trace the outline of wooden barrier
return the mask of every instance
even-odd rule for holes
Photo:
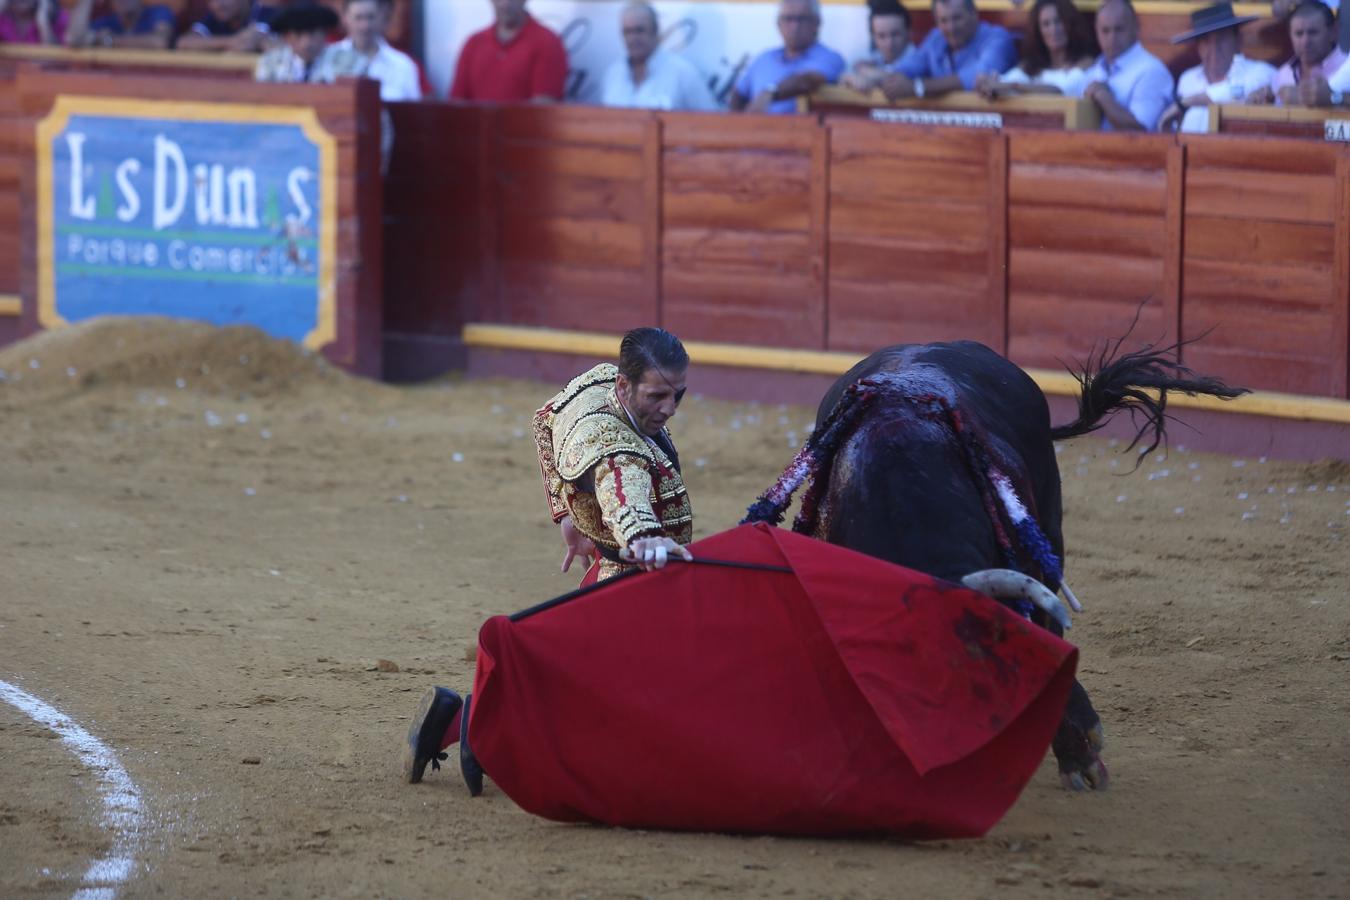
[[[1275,391],[1345,398],[1350,370],[1350,148],[1284,139],[938,128],[849,119],[616,112],[575,107],[455,108],[395,106],[400,129],[434,121],[435,143],[409,156],[397,151],[390,185],[401,183],[400,165],[439,156],[447,183],[428,191],[390,189],[386,214],[389,271],[438,272],[441,302],[403,290],[388,291],[387,319],[407,334],[438,334],[441,358],[420,364],[422,372],[449,365],[453,323],[483,322],[617,333],[637,323],[661,322],[692,341],[857,354],[890,342],[976,338],[1004,352],[1020,364],[1050,369],[1089,353],[1095,341],[1123,335],[1138,314],[1138,341],[1205,338],[1181,351],[1184,360],[1245,385]],[[447,251],[432,261],[413,259],[418,246],[452,246],[458,233],[478,255]],[[454,230],[425,234],[432,219],[455,220]],[[478,207],[476,236],[467,235],[464,219]]]
[[[1350,135],[1350,108],[1316,108],[1231,104],[1213,106],[1209,107],[1209,132],[1214,133],[1307,138],[1317,140],[1324,140],[1328,121],[1342,123],[1342,127]]]
[[[924,112],[997,114],[1001,120],[1001,127],[1037,128],[1059,130],[1097,130],[1100,126],[1100,111],[1094,102],[1080,98],[1046,95],[1023,95],[990,101],[972,92],[955,92],[937,97],[890,101],[879,90],[863,93],[845,87],[825,86],[798,102],[803,111],[822,114],[829,118],[846,117],[882,119],[886,110],[912,110]]]

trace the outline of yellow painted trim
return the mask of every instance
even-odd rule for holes
[[[839,376],[864,357],[858,354],[760,347],[720,343],[689,341],[684,344],[694,364]],[[489,349],[560,353],[609,359],[617,356],[619,335],[518,326],[473,323],[465,325],[462,336],[465,346]],[[1258,391],[1231,401],[1173,394],[1168,397],[1169,407],[1200,409],[1279,418],[1350,425],[1350,401],[1267,391]],[[1076,396],[1080,387],[1069,373],[1040,369],[1025,370],[1047,394]]]
[[[66,127],[73,114],[178,121],[198,121],[299,126],[305,136],[318,146],[320,170],[319,293],[315,328],[300,341],[306,347],[317,350],[336,339],[337,167],[337,140],[321,124],[313,108],[300,106],[261,105],[188,101],[161,101],[148,99],[58,95],[49,114],[37,124],[38,240],[38,323],[46,329],[68,324],[56,311],[54,249],[53,141]]]
[[[20,295],[0,294],[0,316],[17,316],[21,315],[22,305]]]
[[[147,50],[123,48],[99,48],[77,49],[55,46],[0,44],[0,59],[27,61],[54,61],[114,66],[118,65],[209,69],[254,72],[258,58],[257,54],[215,53]]]

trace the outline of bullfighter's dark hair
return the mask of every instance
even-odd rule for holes
[[[678,337],[663,329],[654,327],[641,327],[627,332],[622,338],[617,369],[631,382],[636,383],[640,381],[644,372],[653,368],[668,372],[680,372],[688,367],[689,357]]]

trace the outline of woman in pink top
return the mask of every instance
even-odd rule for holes
[[[67,13],[57,5],[56,0],[0,0],[0,43],[51,44],[63,44],[67,23]]]

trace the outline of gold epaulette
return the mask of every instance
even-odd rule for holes
[[[636,455],[654,464],[658,461],[652,447],[614,409],[610,400],[617,368],[611,364],[602,364],[573,380],[554,400],[552,430],[555,462],[559,476],[566,481],[575,481],[590,471],[605,458],[621,453]]]

